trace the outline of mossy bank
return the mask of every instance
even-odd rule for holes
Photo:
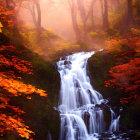
[[[99,51],[101,52],[96,52],[88,61],[88,73],[90,77],[91,81],[91,83],[96,90],[100,92],[103,96],[105,98],[109,100],[109,106],[110,104],[117,114],[119,114],[120,110],[118,109],[123,108],[123,111],[121,112],[120,125],[120,129],[128,129],[139,130],[140,128],[139,120],[140,116],[140,103],[136,102],[132,104],[130,104],[124,105],[120,104],[120,98],[122,98],[123,91],[121,91],[116,88],[105,87],[105,81],[110,79],[108,72],[115,64],[114,55],[114,51],[113,53],[109,53],[106,51]],[[106,113],[106,118],[110,117],[108,116],[110,115]]]

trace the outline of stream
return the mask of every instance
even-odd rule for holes
[[[119,123],[120,115],[116,115],[116,114],[110,106],[108,106],[108,100],[103,98],[103,96],[98,92],[94,89],[90,83],[90,79],[87,73],[87,61],[91,56],[95,54],[94,50],[93,52],[85,52],[75,53],[64,58],[60,58],[60,59],[57,63],[58,70],[60,74],[61,81],[60,96],[59,101],[58,110],[60,113],[61,124],[60,127],[60,135],[59,140],[95,140],[102,139],[103,135],[106,140],[109,139],[119,139],[121,140],[121,135],[116,135],[113,133],[119,131]],[[108,128],[107,126],[104,117],[104,108],[108,108],[110,112],[110,119],[111,117],[110,123]]]

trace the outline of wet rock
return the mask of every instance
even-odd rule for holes
[[[107,105],[106,106],[103,102],[102,104],[97,104],[96,103],[95,108],[99,108],[103,109],[108,108]]]
[[[105,133],[101,133],[101,137],[103,138],[107,138],[112,137],[113,134],[109,132]]]
[[[73,64],[69,61],[66,61],[65,59],[64,64],[64,65],[68,65]]]

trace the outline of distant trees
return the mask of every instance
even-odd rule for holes
[[[18,14],[20,11],[22,6],[30,11],[31,14],[33,19],[33,22],[36,27],[38,34],[40,34],[41,30],[41,13],[40,0],[28,0],[30,1],[24,0],[5,0],[1,3],[3,4],[3,9],[5,6],[5,10],[7,11],[11,11],[13,12],[15,25],[17,25],[17,18]]]
[[[88,1],[84,0],[68,0],[70,8],[72,20],[73,28],[75,32],[77,42],[78,41],[85,41],[87,39],[87,35],[90,28],[90,31],[93,31],[95,29],[95,25],[94,10],[94,5],[96,2],[96,0],[92,0]],[[107,29],[109,28],[108,13],[108,1],[106,0],[100,0],[101,9],[103,25],[103,29]],[[83,28],[80,28],[80,24],[81,26]],[[90,26],[89,24],[90,22]]]
[[[87,33],[87,25],[88,15],[85,8],[85,4],[84,1],[78,0],[77,1],[77,3],[80,14],[81,21],[83,26],[83,40],[86,39]]]
[[[138,23],[140,21],[139,16],[139,0],[122,0],[124,1],[116,0],[66,0],[66,2],[68,2],[70,10],[73,29],[74,30],[76,39],[78,42],[85,41],[88,39],[88,33],[92,32],[96,32],[100,30],[107,32],[110,30],[108,29],[113,29],[117,30],[122,33],[126,33],[133,25],[137,23],[137,26],[139,26]],[[31,15],[34,24],[36,28],[37,35],[37,39],[40,35],[42,30],[42,17],[41,4],[41,0],[3,0],[5,1],[0,0],[3,5],[4,2],[6,9],[14,11],[14,14],[17,16],[22,7],[28,9]],[[14,23],[15,21],[16,25],[18,22],[15,15]],[[55,4],[55,1],[52,3]]]
[[[82,0],[68,0],[68,1],[70,8],[72,21],[74,32],[75,30],[76,39],[79,43],[79,41],[83,41],[87,39],[88,27],[88,20],[90,20],[92,25],[92,29],[94,29],[94,19],[93,12],[94,2],[97,0],[92,0],[90,1],[90,5],[87,10],[87,2],[86,0],[80,1]],[[78,26],[81,24],[82,25],[82,29]],[[79,19],[80,16],[80,21]]]
[[[24,0],[5,0],[6,6],[8,9],[15,9],[16,10],[16,14],[18,14],[20,10],[22,4]]]
[[[80,13],[80,17],[82,22],[83,28],[83,33],[84,31],[83,36],[83,40],[86,40],[87,38],[88,29],[89,25],[88,26],[88,21],[90,21],[92,28],[90,29],[94,30],[94,14],[93,16],[94,2],[95,4],[96,0],[91,0],[89,3],[88,9],[86,3],[88,2],[86,1],[77,0],[78,8]]]
[[[76,36],[76,40],[79,41],[81,40],[81,33],[78,25],[77,14],[77,5],[75,0],[68,0],[69,5],[71,14],[73,28]]]
[[[30,9],[29,9],[31,13],[33,20],[35,26],[36,26],[38,34],[40,34],[41,30],[41,13],[40,0],[33,0],[30,6]]]
[[[34,25],[35,25],[38,36],[39,37],[41,32],[42,24],[41,26],[42,20],[42,16],[41,18],[42,12],[41,11],[40,0],[28,0],[30,1],[25,1],[23,5],[23,9],[24,8],[30,11],[31,16],[33,20]]]
[[[108,0],[100,0],[101,7],[102,15],[102,21],[103,29],[108,29],[109,27],[108,14]]]
[[[104,31],[108,31],[108,29],[118,29],[121,33],[125,33],[126,32],[133,26],[135,26],[134,18],[134,14],[136,15],[137,12],[137,20],[138,18],[138,1],[136,0],[126,0],[122,1],[118,0],[98,0],[100,1],[94,0],[68,0],[70,8],[72,20],[73,28],[75,32],[76,38],[78,40],[83,41],[87,39],[87,34],[92,31],[94,32],[96,27],[103,27],[99,29],[101,29]],[[101,18],[97,19],[95,15],[96,15],[96,11],[97,9],[99,13],[97,15],[101,13],[101,14]],[[103,20],[99,24],[98,26],[96,21],[100,19],[101,20]],[[117,22],[115,23],[111,24],[113,23],[111,22]],[[114,17],[113,18],[113,19],[110,18]],[[112,20],[115,19],[114,21]],[[135,13],[134,11],[135,9]]]
[[[75,33],[76,39],[78,42],[87,40],[88,36],[87,38],[89,32],[95,32],[95,29],[98,27],[104,31],[106,31],[111,28],[113,29],[115,26],[115,29],[117,29],[122,32],[126,32],[130,28],[131,28],[134,23],[136,12],[139,16],[138,11],[139,10],[135,10],[138,9],[138,0],[122,0],[124,1],[116,0],[98,0],[100,1],[94,0],[65,0],[68,2],[70,9],[72,24]],[[34,25],[35,25],[38,36],[40,35],[42,27],[42,16],[41,5],[41,0],[4,0],[5,4],[8,9],[14,9],[15,13],[18,14],[21,8],[21,7],[25,8],[29,10],[33,20]],[[112,25],[112,15],[113,17],[117,22],[114,27]],[[119,22],[122,27],[119,27]],[[96,9],[97,11],[99,13],[96,13]],[[97,17],[100,15],[102,17]],[[117,20],[117,16],[119,17]]]

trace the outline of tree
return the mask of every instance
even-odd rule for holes
[[[68,0],[69,5],[71,13],[72,23],[73,27],[76,37],[76,39],[78,42],[81,41],[81,32],[78,26],[77,15],[77,6],[75,0]]]
[[[103,29],[108,29],[109,27],[108,14],[108,0],[100,0],[101,8],[102,17],[103,23]]]
[[[97,0],[92,0],[91,3],[90,11],[91,19],[91,23],[92,29],[94,32],[95,28],[95,25],[93,12],[94,4],[96,1]]]
[[[140,53],[139,46],[140,41],[139,37],[136,36],[136,34],[139,33],[138,30],[133,30],[133,34],[135,34],[135,36],[123,39],[111,40],[106,44],[107,46],[107,50],[111,52],[114,51],[115,64],[109,71],[110,80],[105,81],[105,86],[108,87],[117,88],[123,91],[123,93],[121,96],[120,102],[123,103],[131,103],[136,100],[139,100],[140,98],[139,92],[140,84],[140,62],[139,51]]]
[[[91,0],[90,3],[90,5],[86,11],[86,5],[87,1],[82,0],[84,1],[78,0],[77,1],[78,6],[80,13],[80,15],[83,27],[83,32],[84,30],[83,36],[83,40],[86,40],[87,38],[88,27],[87,22],[89,20],[91,20],[92,26],[93,29],[94,27],[94,22],[93,9],[95,1],[96,0]]]
[[[0,0],[1,5],[0,6],[0,20],[3,25],[3,28],[6,29],[7,29],[14,34],[13,40],[15,40],[12,42],[16,42],[18,44],[22,40],[19,32],[18,25],[18,21],[17,16],[20,10],[22,2],[24,1],[22,0]]]
[[[112,79],[107,82],[106,83],[107,88],[109,86],[113,86],[114,88],[114,86],[122,90],[126,93],[128,93],[128,95],[123,95],[123,98],[120,99],[120,102],[123,103],[127,103],[133,101],[133,99],[140,98],[138,92],[138,90],[140,86],[140,67],[139,69],[140,62],[140,58],[136,58],[133,60],[131,60],[127,63],[120,65],[118,65],[112,68],[111,69],[109,72],[110,76],[114,78]]]
[[[11,46],[0,46],[0,70],[1,68],[0,77],[0,134],[1,136],[6,134],[7,133],[12,132],[16,133],[21,137],[28,139],[32,137],[31,135],[35,133],[29,129],[29,126],[25,125],[24,121],[20,118],[21,114],[25,113],[24,111],[19,108],[19,107],[12,104],[11,104],[14,97],[20,96],[20,97],[28,99],[31,99],[31,94],[38,94],[41,96],[46,97],[47,95],[44,90],[38,89],[32,85],[21,82],[22,76],[27,75],[33,75],[31,63],[25,60],[21,59],[20,59],[19,55],[20,56],[25,52],[17,50],[15,47],[10,45]]]
[[[95,0],[91,0],[90,2],[90,6],[89,7],[86,5],[87,1],[83,0],[84,1],[78,0],[68,0],[71,12],[71,13],[73,28],[75,32],[76,36],[76,40],[79,41],[85,41],[87,39],[88,27],[87,21],[90,20],[91,20],[92,26],[94,29],[94,22],[93,9]],[[82,25],[82,31],[79,27],[80,23],[79,25],[78,15],[80,17]],[[78,11],[79,9],[79,13]]]
[[[130,27],[133,23],[133,18],[132,5],[132,0],[127,0],[127,16],[126,14],[127,18],[127,22],[129,29]]]
[[[11,6],[10,7],[8,1],[6,4],[5,1],[0,1],[1,2],[0,9],[0,20],[4,28],[8,28],[13,29],[14,28],[15,20],[13,7],[12,9]]]
[[[33,21],[34,24],[37,30],[38,38],[40,35],[42,26],[41,25],[41,13],[40,0],[31,0],[27,2],[26,6],[23,7],[27,9],[30,11]]]

